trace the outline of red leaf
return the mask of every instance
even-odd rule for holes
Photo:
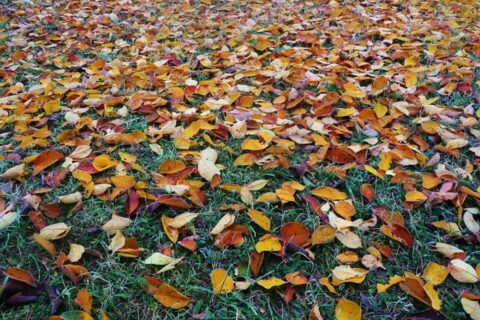
[[[139,206],[139,198],[136,192],[137,191],[130,191],[128,195],[125,207],[126,214],[130,216]]]
[[[414,243],[414,240],[409,232],[405,228],[398,224],[394,224],[393,227],[392,234],[397,237],[402,239],[405,244],[410,247],[412,247]]]
[[[46,223],[41,213],[33,210],[28,213],[30,219],[36,228],[39,230],[43,229],[46,225]]]
[[[54,219],[60,216],[61,212],[61,211],[60,207],[56,204],[42,204],[41,206],[40,204],[40,208],[45,214],[48,218]]]
[[[325,224],[329,225],[329,221],[327,216],[321,211],[319,202],[318,201],[315,197],[312,196],[302,195],[303,199],[307,202],[310,208]]]

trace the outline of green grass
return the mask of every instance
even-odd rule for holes
[[[146,250],[140,259],[128,259],[107,253],[109,239],[100,227],[110,218],[112,210],[122,212],[124,197],[120,197],[111,203],[89,198],[78,213],[69,213],[69,207],[64,207],[60,218],[55,221],[67,221],[73,227],[67,239],[56,242],[58,249],[68,252],[68,243],[73,241],[102,254],[101,258],[86,256],[81,260],[91,271],[91,276],[83,281],[78,288],[86,287],[93,296],[94,308],[106,311],[112,318],[125,319],[135,319],[142,315],[151,318],[181,319],[197,312],[204,312],[207,318],[302,318],[311,306],[319,302],[324,317],[333,317],[334,297],[316,281],[322,277],[327,277],[337,264],[334,257],[346,249],[338,243],[313,247],[316,260],[310,260],[299,254],[289,254],[283,260],[267,254],[261,277],[276,276],[280,277],[290,272],[301,270],[311,278],[305,288],[297,289],[294,300],[288,305],[283,302],[276,290],[267,291],[255,286],[244,292],[236,292],[223,296],[213,296],[210,283],[210,271],[217,267],[224,267],[232,276],[241,263],[248,264],[248,256],[256,240],[262,233],[243,212],[238,215],[237,223],[249,225],[250,233],[241,247],[220,250],[214,246],[206,231],[212,229],[223,213],[217,210],[220,205],[240,202],[239,195],[218,189],[208,194],[207,205],[199,210],[200,214],[195,223],[199,235],[198,250],[192,254],[174,244],[176,255],[188,257],[174,270],[159,276],[194,300],[192,309],[177,311],[166,310],[144,291],[143,275],[156,273],[158,268],[144,265],[141,261],[150,254],[171,244],[163,232],[160,221],[161,214],[171,214],[178,210],[162,208],[153,213],[143,212],[134,218],[134,224],[125,230],[125,236],[136,236],[139,245]],[[365,309],[370,319],[382,319],[419,310],[422,306],[397,288],[392,288],[386,294],[376,295],[375,283],[386,283],[390,276],[408,271],[421,273],[429,261],[443,261],[428,245],[444,239],[444,232],[429,230],[423,222],[445,218],[454,219],[455,213],[453,209],[423,206],[406,213],[401,209],[402,187],[371,177],[363,171],[354,169],[349,171],[344,186],[357,208],[357,217],[368,218],[371,214],[371,204],[365,203],[358,191],[361,184],[369,179],[377,192],[376,205],[383,205],[402,212],[407,226],[415,239],[415,246],[410,250],[388,239],[375,229],[361,234],[365,248],[375,241],[381,241],[391,246],[395,253],[394,261],[383,260],[386,270],[371,271],[365,282],[359,285],[341,285],[338,290],[342,297],[357,298],[362,295],[371,310]],[[39,283],[46,281],[58,288],[64,301],[64,310],[78,309],[73,303],[77,290],[58,268],[52,270],[53,260],[31,240],[30,236],[35,231],[25,216],[17,222],[1,235],[3,243],[0,254],[8,258],[0,262],[0,269],[14,265],[27,270],[34,270],[34,274]],[[225,183],[246,183],[259,179],[269,179],[267,189],[272,190],[285,181],[297,179],[290,170],[258,170],[254,168],[230,167],[233,157],[223,152],[219,161],[230,168],[223,177]],[[312,228],[321,224],[319,218],[304,206],[263,204],[258,207],[273,221],[273,233],[278,233],[282,222],[299,221]],[[449,278],[441,288],[441,296],[445,304],[441,312],[450,319],[461,317],[464,313],[454,301],[460,288],[465,288]],[[14,317],[18,319],[29,314],[48,315],[48,307],[44,304],[36,303],[4,312],[2,316],[6,319]],[[303,182],[310,190],[314,185],[310,179],[316,179],[318,186],[328,182],[335,177],[320,168],[304,177]],[[68,177],[62,185],[47,196],[47,201],[54,201],[58,196],[78,189],[77,183]],[[33,191],[38,185],[25,184],[21,190],[15,189],[9,197]],[[157,165],[169,156],[173,156],[171,142],[162,142],[167,156],[159,159]],[[480,252],[470,252],[470,264],[480,263]],[[151,154],[146,152],[138,159],[139,163],[151,163]],[[303,201],[297,197],[298,204]]]

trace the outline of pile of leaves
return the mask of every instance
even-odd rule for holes
[[[480,6],[476,0],[378,1],[211,0],[169,1],[111,0],[83,1],[30,1],[3,3],[0,12],[0,307],[8,318],[63,319],[215,318],[402,319],[480,319],[480,183]]]

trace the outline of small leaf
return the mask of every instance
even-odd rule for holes
[[[270,289],[277,286],[280,286],[286,283],[286,282],[281,279],[274,277],[270,277],[272,278],[264,279],[257,281],[257,284],[261,286],[266,289]]]
[[[359,305],[352,301],[344,298],[340,298],[337,303],[335,309],[335,315],[337,320],[361,320],[362,312],[362,311]]]
[[[479,281],[478,276],[474,268],[470,265],[459,259],[454,259],[449,262],[448,269],[453,278],[460,282],[465,283],[475,283]]]
[[[40,230],[40,231],[39,235],[47,240],[53,240],[60,239],[66,236],[70,230],[70,227],[68,226],[64,223],[57,223],[55,224],[49,225]]]
[[[224,294],[233,291],[234,287],[234,282],[233,280],[227,273],[224,269],[219,268],[214,270],[213,270],[211,274],[211,281],[213,289],[214,294]]]
[[[345,200],[348,196],[343,192],[331,187],[326,186],[324,187],[320,187],[313,190],[312,193],[314,195],[325,200]]]
[[[270,219],[265,215],[259,211],[253,209],[249,209],[247,213],[250,218],[259,226],[263,229],[267,231],[270,231],[271,225]]]

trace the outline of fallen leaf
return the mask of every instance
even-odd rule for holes
[[[464,283],[475,283],[479,281],[478,276],[474,268],[470,265],[463,261],[459,259],[454,259],[450,261],[448,266],[448,270],[452,276],[454,278],[458,281]]]
[[[362,312],[362,311],[359,305],[352,301],[344,298],[340,298],[337,303],[335,307],[335,315],[337,320],[361,320]]]
[[[211,281],[213,289],[214,294],[225,294],[230,292],[234,290],[234,282],[233,280],[227,273],[224,269],[218,268],[219,269],[214,269],[211,274]]]
[[[34,176],[37,175],[45,169],[52,165],[63,158],[63,154],[57,151],[52,150],[48,150],[43,152],[36,157],[33,161],[34,168],[33,173]]]
[[[270,219],[265,215],[259,211],[253,209],[249,209],[247,212],[248,216],[259,226],[263,229],[267,231],[270,231],[271,225]]]
[[[55,224],[49,225],[40,230],[40,231],[39,235],[43,238],[47,240],[53,240],[60,239],[66,236],[70,230],[72,228],[63,223],[57,223]]]
[[[257,281],[257,284],[261,286],[266,289],[270,289],[277,286],[280,286],[286,283],[286,282],[281,279],[274,277],[270,277],[272,278],[264,279]]]

